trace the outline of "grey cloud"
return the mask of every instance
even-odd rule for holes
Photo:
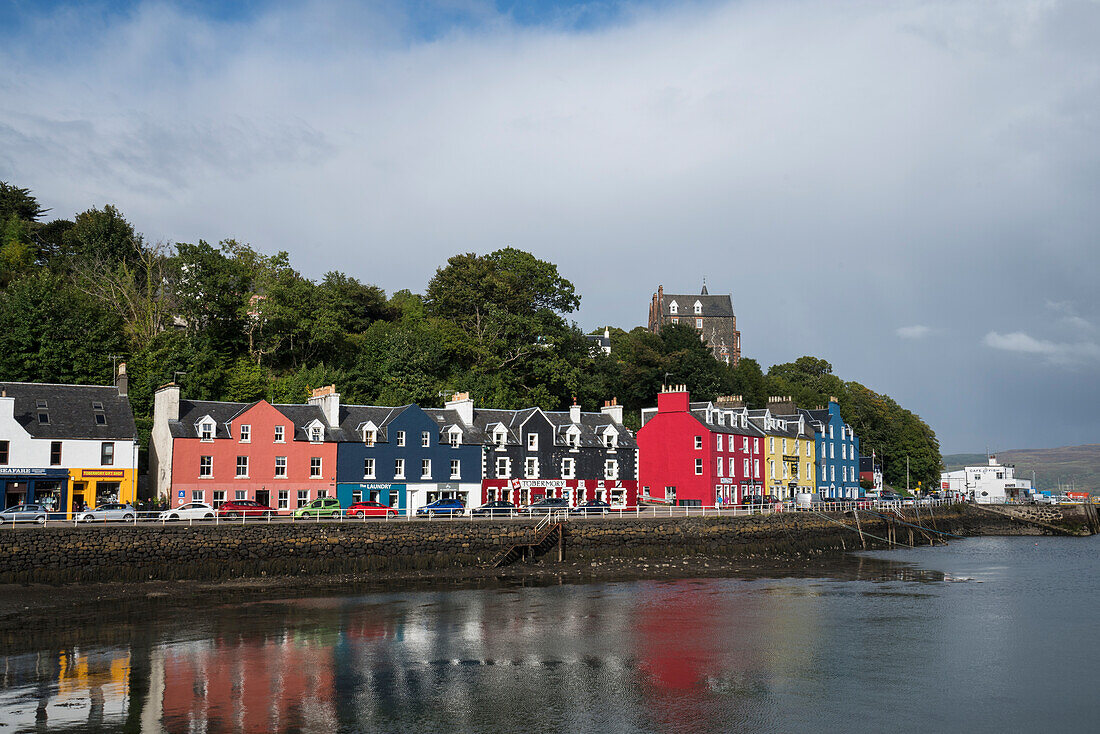
[[[900,338],[907,339],[921,339],[931,334],[932,329],[925,325],[912,325],[896,328],[896,333]]]
[[[1024,332],[1014,332],[1003,334],[991,330],[982,340],[986,346],[1001,350],[1041,356],[1053,364],[1064,365],[1072,365],[1100,360],[1100,345],[1093,342],[1084,341],[1072,343],[1059,343],[1035,338]]]

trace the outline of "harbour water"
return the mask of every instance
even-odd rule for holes
[[[690,579],[398,592],[241,602],[148,614],[133,606],[62,633],[38,631],[34,617],[0,649],[0,732],[55,731],[637,732],[1090,731],[1100,722],[1097,683],[1100,679],[1100,538],[971,538],[940,547],[849,557],[828,572],[729,579]]]

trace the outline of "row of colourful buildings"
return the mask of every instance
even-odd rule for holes
[[[439,499],[456,498],[470,508],[497,499],[523,505],[549,497],[562,497],[572,506],[596,499],[624,509],[645,502],[708,506],[736,504],[755,494],[790,500],[797,493],[818,493],[825,498],[859,497],[859,441],[833,401],[817,409],[798,408],[789,397],[772,397],[765,409],[749,409],[738,396],[694,403],[684,385],[663,387],[655,407],[643,410],[638,432],[624,426],[622,407],[612,398],[596,413],[574,406],[565,411],[547,411],[537,407],[515,410],[479,408],[467,393],[454,394],[443,407],[346,405],[333,385],[315,390],[304,404],[283,404],[188,400],[175,383],[157,390],[149,450],[147,496],[169,501],[172,506],[198,501],[215,505],[234,500],[251,500],[289,512],[322,497],[336,497],[344,507],[359,500],[371,500],[409,512]],[[124,363],[113,387],[0,382],[0,481],[5,506],[34,502],[65,513],[110,502],[133,502],[139,497],[138,435],[128,401]]]

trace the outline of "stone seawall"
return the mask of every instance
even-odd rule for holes
[[[422,571],[483,565],[505,546],[530,538],[534,521],[439,520],[406,522],[262,523],[181,526],[109,526],[0,529],[0,582],[87,582],[188,579],[206,580],[273,575]],[[828,551],[856,550],[862,547],[851,514],[784,513],[764,516],[571,520],[565,524],[564,556],[571,561],[607,558],[671,558],[701,554],[788,560]],[[1000,516],[957,506],[934,511],[934,526],[942,531],[963,534],[1037,534],[1041,531]],[[860,512],[860,523],[869,549],[887,545],[868,536],[888,537],[888,520]],[[909,528],[895,523],[893,536],[899,543],[910,543]],[[933,536],[914,529],[912,543],[928,544]],[[910,520],[931,527],[926,509],[918,519],[910,514]],[[545,557],[556,560],[556,549]]]

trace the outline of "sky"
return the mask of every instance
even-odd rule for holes
[[[309,278],[336,268],[388,290],[421,291],[450,255],[517,247],[555,263],[581,294],[580,327],[645,325],[652,292],[697,292],[705,276],[710,293],[731,292],[746,355],[766,367],[808,354],[828,359],[837,374],[890,395],[933,426],[946,453],[1100,443],[1100,3],[1082,0],[934,0],[551,2],[452,0],[402,2],[81,2],[0,0],[0,179],[31,188],[56,217],[113,202],[151,240],[186,242],[235,238],[268,252],[284,250]]]

